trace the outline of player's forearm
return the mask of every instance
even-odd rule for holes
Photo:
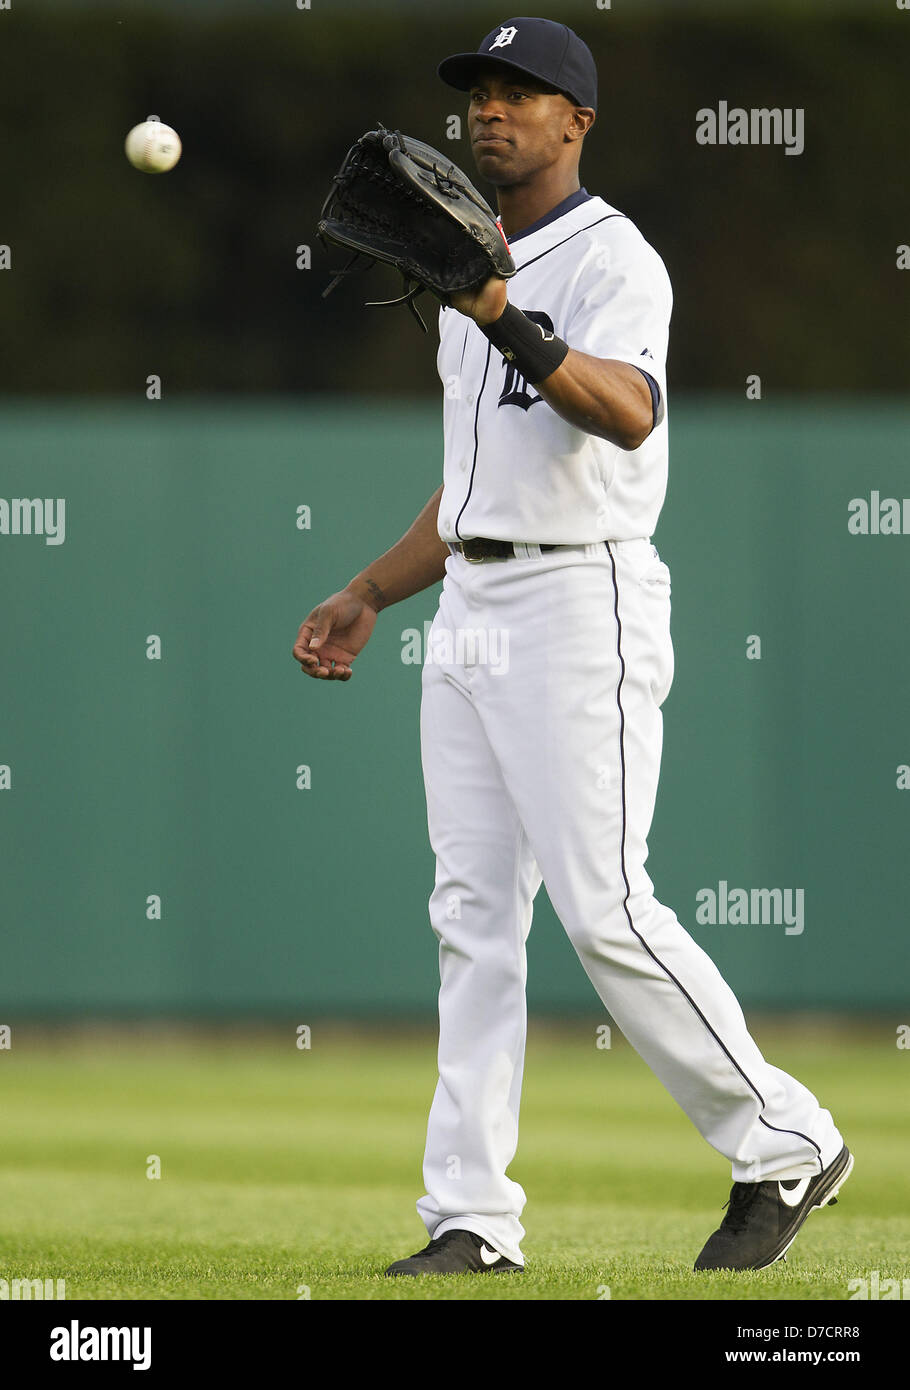
[[[445,572],[445,562],[450,553],[448,546],[437,534],[438,512],[443,489],[441,485],[399,541],[349,582],[347,588],[355,593],[377,611],[410,597],[442,579]]]
[[[572,425],[629,451],[638,448],[649,435],[653,422],[653,409],[650,391],[644,377],[635,367],[618,360],[600,359],[571,349],[562,364],[549,376],[536,384],[535,389],[555,412]]]

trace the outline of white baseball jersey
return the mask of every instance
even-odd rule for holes
[[[541,544],[573,544],[650,537],[656,526],[667,486],[666,358],[673,291],[663,261],[630,219],[600,198],[581,192],[509,242],[518,271],[508,284],[509,301],[579,351],[601,358],[619,359],[642,369],[655,380],[661,392],[661,418],[643,445],[627,452],[564,421],[492,346],[474,322],[453,309],[441,309],[437,366],[444,390],[444,489],[439,512],[438,532],[445,541],[482,537]]]

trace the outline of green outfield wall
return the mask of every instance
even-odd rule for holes
[[[441,421],[435,404],[344,398],[173,402],[7,402],[0,413],[0,1022],[37,1014],[366,1014],[417,1015],[435,1007],[436,945],[425,910],[433,879],[418,751],[419,662],[405,660],[435,609],[437,588],[385,612],[348,685],[320,684],[302,677],[290,649],[305,613],[398,537],[441,480]],[[672,573],[676,677],[665,711],[664,766],[648,864],[658,893],[712,955],[746,1004],[763,1007],[900,1011],[908,999],[908,828],[910,824],[910,499],[907,454],[910,407],[871,399],[745,399],[675,401],[672,405],[670,490],[655,540]],[[529,1004],[538,1011],[597,1012],[599,1005],[542,891],[529,944]]]

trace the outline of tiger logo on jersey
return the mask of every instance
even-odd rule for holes
[[[516,369],[513,364],[503,358],[503,365],[505,369],[505,378],[502,391],[498,401],[498,407],[505,405],[514,405],[526,411],[534,404],[543,399],[541,395],[533,391],[526,379]],[[544,311],[523,310],[526,317],[550,334],[555,333],[553,321]]]

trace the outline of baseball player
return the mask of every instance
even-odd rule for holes
[[[541,881],[605,1009],[708,1141],[731,1161],[733,1185],[726,1215],[696,1260],[695,1269],[760,1269],[783,1257],[811,1209],[832,1202],[854,1163],[832,1118],[805,1086],[763,1059],[730,988],[669,908],[657,901],[645,865],[662,748],[662,707],[673,678],[669,571],[651,541],[667,485],[667,349],[672,293],[664,263],[627,216],[579,184],[579,156],[597,110],[597,78],[592,54],[573,30],[542,18],[515,18],[492,29],[476,51],[448,57],[437,70],[445,82],[468,94],[468,131],[477,170],[497,192],[499,219],[518,269],[510,281],[491,276],[479,290],[455,293],[439,314],[438,370],[444,389],[444,481],[399,542],[308,615],[292,649],[304,672],[319,680],[348,680],[381,610],[443,579],[422,676],[421,751],[436,876],[428,910],[439,947],[439,1078],[430,1112],[424,1163],[425,1195],[416,1203],[430,1238],[426,1248],[389,1266],[389,1276],[521,1270],[525,1192],[506,1172],[516,1150],[526,1031],[526,942]]]

